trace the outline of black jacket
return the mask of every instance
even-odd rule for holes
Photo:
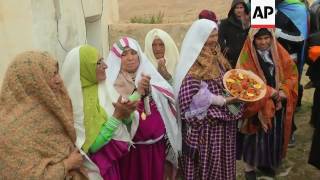
[[[314,62],[313,62],[309,60],[307,62],[309,65],[309,67],[306,74],[310,79],[316,87],[320,88],[320,57]],[[316,32],[318,33],[311,34],[308,39],[308,43],[309,47],[314,46],[320,46],[320,32]]]
[[[310,33],[314,33],[320,31],[320,3],[316,3],[312,4],[309,11],[310,13]]]
[[[301,34],[299,30],[290,19],[290,18],[280,11],[279,10],[275,16],[275,27],[281,29],[283,33],[293,36],[301,36]],[[296,53],[297,53],[299,56],[303,45],[303,40],[298,42],[294,41],[290,41],[281,37],[280,37],[277,39],[280,44],[287,50],[289,54]]]
[[[221,47],[223,52],[226,51],[226,57],[229,61],[232,67],[234,68],[237,62],[240,53],[247,36],[249,29],[250,28],[244,29],[243,29],[241,21],[234,16],[234,9],[237,3],[243,3],[245,7],[247,14],[249,13],[249,9],[248,8],[243,0],[234,0],[232,4],[231,8],[228,14],[228,18],[222,20],[220,25],[219,28],[219,43]]]

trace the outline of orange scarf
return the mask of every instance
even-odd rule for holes
[[[275,75],[276,85],[275,89],[284,91],[286,95],[287,99],[286,110],[284,125],[284,139],[283,158],[286,154],[286,151],[291,133],[292,118],[294,114],[298,93],[298,73],[297,68],[294,62],[290,57],[287,51],[278,43],[274,37],[273,31],[269,29],[273,36],[271,44],[271,52],[275,67]],[[257,74],[260,78],[266,82],[263,71],[260,65],[255,47],[253,43],[254,36],[258,31],[260,29],[251,29],[249,33],[248,37],[244,44],[243,48],[240,54],[236,67],[242,69],[249,70]],[[272,126],[272,121],[276,110],[275,105],[271,97],[272,87],[268,86],[266,96],[262,99],[256,102],[248,103],[247,102],[244,117],[248,118],[258,114],[259,119],[263,121],[270,129]],[[246,123],[242,130],[247,133],[255,133],[258,131],[258,127],[249,121],[250,122]]]
[[[308,54],[311,61],[314,62],[320,57],[320,46],[312,46],[309,48],[309,52]]]

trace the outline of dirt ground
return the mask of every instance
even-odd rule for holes
[[[226,17],[232,0],[200,0],[196,1],[192,0],[119,0],[120,23],[124,24],[130,22],[130,19],[134,17],[145,17],[158,14],[160,12],[164,13],[164,24],[169,23],[187,23],[191,22],[197,18],[199,12],[203,9],[210,9],[217,13],[218,18]],[[296,132],[296,147],[289,149],[287,157],[280,168],[276,178],[278,180],[316,180],[320,179],[320,171],[311,166],[307,162],[311,143],[311,139],[313,131],[309,124],[310,115],[312,104],[313,90],[306,90],[304,93],[302,107],[297,112],[295,116],[298,129]],[[244,180],[243,166],[242,162],[238,161],[237,164],[237,180]],[[306,84],[308,80],[304,75],[302,80],[302,84]],[[139,39],[142,41],[143,37],[136,37]],[[269,179],[261,177],[258,179]],[[312,0],[308,2],[314,1]]]

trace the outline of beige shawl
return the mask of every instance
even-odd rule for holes
[[[63,179],[67,177],[78,179],[82,177],[79,172],[65,172],[63,161],[74,150],[75,134],[75,130],[73,126],[72,109],[70,100],[63,85],[58,92],[54,92],[48,84],[53,75],[58,62],[44,52],[40,52],[28,51],[17,56],[8,68],[3,84],[0,97],[0,177],[6,179],[52,179],[56,180]]]

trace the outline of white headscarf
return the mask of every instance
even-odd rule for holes
[[[218,27],[216,23],[210,20],[204,19],[199,19],[201,20],[196,20],[191,26],[186,34],[181,47],[180,58],[180,59],[176,68],[176,71],[173,83],[175,95],[176,98],[178,98],[178,93],[179,93],[182,82],[185,77],[190,69],[197,59],[205,43],[213,30],[218,30]]]
[[[167,159],[177,166],[178,162],[177,160],[178,152],[181,148],[181,132],[178,126],[176,118],[176,113],[174,108],[175,102],[173,90],[169,83],[159,74],[155,68],[150,62],[142,51],[137,41],[131,38],[127,37],[123,37],[117,42],[113,46],[107,59],[107,64],[109,68],[107,70],[107,74],[109,82],[114,85],[115,82],[120,72],[121,64],[121,55],[125,47],[129,47],[137,52],[140,62],[136,75],[136,79],[135,83],[137,88],[139,82],[141,78],[141,74],[149,75],[151,78],[150,82],[151,86],[151,93],[158,110],[161,116],[164,121],[165,126],[167,135],[175,154],[174,160]]]
[[[74,126],[76,130],[77,139],[76,140],[76,145],[81,152],[85,157],[84,165],[89,169],[89,175],[90,179],[102,179],[99,172],[99,169],[81,149],[84,143],[86,138],[85,133],[83,105],[83,99],[81,83],[80,78],[80,50],[81,46],[78,46],[70,51],[67,55],[66,58],[61,67],[60,74],[63,80],[68,92],[72,102],[74,122]],[[113,108],[112,102],[116,102],[119,96],[119,95],[113,87],[106,79],[104,82],[99,83],[98,88],[99,103],[109,115],[112,115],[114,111],[114,106]],[[131,129],[131,133],[129,133],[125,125],[121,123],[114,133],[113,139],[121,141],[127,142],[131,144],[137,128],[138,114],[136,111],[136,117],[133,121],[133,128]]]
[[[166,64],[165,64],[169,73],[173,76],[174,74],[176,65],[179,59],[179,52],[177,47],[174,41],[168,33],[160,29],[155,28],[148,32],[145,38],[145,47],[144,51],[148,59],[151,61],[155,68],[159,67],[158,66],[157,60],[153,53],[152,44],[155,39],[160,39],[164,43],[165,49],[164,57],[166,60]]]

